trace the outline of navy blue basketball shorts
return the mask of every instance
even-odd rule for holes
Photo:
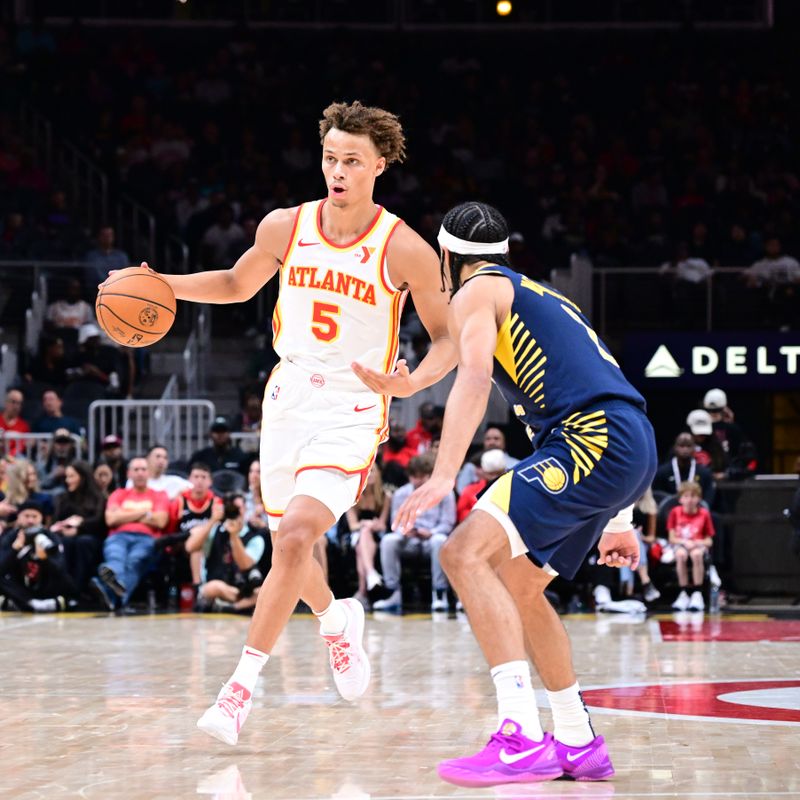
[[[651,484],[657,464],[656,448],[652,426],[643,411],[624,401],[613,400],[571,415],[555,428],[536,451],[498,479],[485,491],[474,508],[491,514],[506,530],[514,557],[524,554],[551,574],[572,579],[612,518],[632,506]]]

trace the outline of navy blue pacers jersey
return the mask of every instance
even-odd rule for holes
[[[468,280],[510,280],[515,291],[512,306],[498,333],[493,379],[518,419],[526,425],[535,451],[489,488],[484,496],[509,517],[536,563],[545,564],[566,577],[572,577],[612,516],[639,498],[651,481],[656,459],[653,431],[646,417],[644,399],[626,379],[617,363],[575,303],[551,288],[499,265],[479,268]]]

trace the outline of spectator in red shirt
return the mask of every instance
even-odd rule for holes
[[[700,488],[694,481],[686,481],[679,486],[679,505],[671,510],[667,522],[670,542],[675,549],[677,573],[681,592],[672,607],[678,610],[704,610],[702,591],[705,574],[705,559],[710,550],[715,532],[709,509],[700,506],[702,496]],[[692,585],[689,584],[688,567],[689,559],[692,563]]]
[[[0,415],[0,428],[6,432],[21,433],[27,433],[31,430],[29,425],[21,416],[23,401],[23,393],[17,389],[9,389],[6,393],[4,409]],[[25,439],[6,439],[6,453],[10,456],[14,456],[25,451]]]
[[[420,416],[416,426],[407,433],[406,441],[408,446],[414,450],[414,455],[421,454],[430,449],[432,439],[440,437],[442,429],[444,410],[443,406],[436,406],[429,402],[421,404],[419,411]]]
[[[484,452],[481,457],[480,466],[476,468],[478,480],[467,485],[461,493],[457,503],[457,522],[462,522],[468,515],[477,501],[479,495],[487,486],[506,472],[506,455],[502,449],[492,449]]]
[[[382,462],[384,466],[391,462],[397,462],[403,469],[407,469],[409,460],[417,454],[417,450],[409,444],[405,426],[399,421],[395,419],[390,419],[389,424],[389,434],[388,439],[382,449]]]
[[[91,586],[107,609],[126,608],[136,587],[153,562],[156,540],[168,524],[170,503],[167,493],[148,488],[148,464],[146,458],[140,456],[131,459],[127,473],[133,487],[114,490],[108,500],[105,513],[105,520],[110,532],[104,544],[104,561],[98,569],[98,577],[92,579]]]

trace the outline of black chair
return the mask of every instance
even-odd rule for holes
[[[228,492],[237,492],[244,491],[246,487],[246,479],[242,474],[233,470],[225,469],[212,472],[212,488],[218,494],[224,494]]]
[[[88,409],[92,402],[106,398],[106,392],[105,387],[95,381],[83,380],[77,380],[67,386],[63,394],[63,412],[65,416],[72,416],[86,424],[88,417]]]
[[[182,477],[188,477],[189,463],[185,460],[177,459],[169,462],[166,472],[170,474],[176,474]]]

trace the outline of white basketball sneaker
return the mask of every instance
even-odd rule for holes
[[[229,745],[236,745],[239,733],[252,707],[252,693],[239,683],[231,683],[223,686],[214,705],[207,709],[196,724],[198,728],[213,737]]]
[[[362,643],[365,623],[364,609],[358,601],[351,598],[340,600],[348,620],[342,634],[321,634],[329,649],[329,660],[336,686],[340,694],[345,700],[354,701],[367,690],[371,674],[370,664]]]

